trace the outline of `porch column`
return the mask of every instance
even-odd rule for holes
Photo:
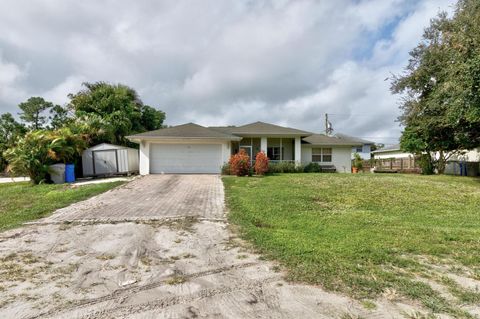
[[[280,160],[281,160],[285,159],[283,157],[283,142],[281,137],[280,140]]]
[[[261,137],[261,145],[260,150],[266,154],[267,154],[267,137]]]
[[[295,161],[296,165],[300,165],[301,163],[301,138],[296,136],[294,144],[295,148]]]

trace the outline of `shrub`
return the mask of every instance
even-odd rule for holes
[[[317,163],[313,162],[311,163],[310,163],[304,167],[304,172],[307,173],[313,173],[322,172],[321,166]]]
[[[240,176],[244,176],[249,175],[251,166],[250,159],[245,150],[241,149],[238,153],[231,156],[229,161],[230,171],[232,175]]]
[[[269,165],[269,160],[265,153],[261,151],[262,152],[257,153],[254,167],[255,173],[258,175],[263,175],[268,171]]]
[[[300,165],[296,165],[296,163],[292,162],[282,162],[274,163],[270,162],[269,164],[268,171],[270,173],[299,173],[303,172],[304,168]]]
[[[358,170],[362,170],[363,166],[363,160],[359,154],[355,152],[353,162],[353,167],[357,168]]]
[[[9,170],[14,174],[27,174],[35,185],[46,180],[49,170],[49,165],[60,162],[66,163],[73,160],[80,155],[85,146],[85,142],[81,136],[74,134],[68,129],[65,128],[60,130],[54,131],[39,130],[30,132],[18,141],[17,145],[9,149],[5,153],[5,157],[9,163]]]
[[[229,163],[225,163],[221,168],[221,174],[224,175],[231,175],[231,168]]]

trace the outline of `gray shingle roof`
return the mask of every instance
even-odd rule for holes
[[[307,136],[313,134],[310,132],[304,131],[292,128],[280,126],[272,124],[261,122],[252,123],[237,127],[233,127],[230,132],[231,134],[243,136],[259,136],[263,135],[274,136]],[[230,127],[224,127],[229,128]]]
[[[351,139],[344,136],[329,136],[322,134],[314,134],[307,137],[303,138],[303,141],[309,144],[316,145],[328,145],[335,146],[333,145],[344,146],[360,146],[364,144],[364,143],[359,141],[355,138]]]
[[[317,134],[292,128],[261,122],[256,122],[241,126],[230,126],[204,127],[193,123],[189,123],[172,127],[142,133],[126,137],[133,141],[137,141],[148,138],[157,138],[161,139],[166,138],[188,138],[199,139],[203,138],[208,139],[239,140],[245,136],[254,136],[252,137],[265,136],[273,137],[276,136],[282,136],[303,137],[303,142],[308,144],[317,145],[324,145],[355,146],[359,146],[370,142],[345,135],[329,136],[322,134]]]
[[[157,130],[141,133],[126,137],[132,140],[146,138],[197,138],[216,139],[237,140],[241,139],[239,137],[221,132],[201,126],[197,124],[191,123],[185,124]]]
[[[238,127],[234,126],[210,126],[207,128],[214,130],[227,134],[232,134],[232,131]]]
[[[359,138],[351,136],[344,134],[338,133],[334,135],[336,136],[350,141],[355,141],[362,144],[374,144],[374,142]]]

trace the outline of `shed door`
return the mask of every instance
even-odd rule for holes
[[[222,162],[222,146],[219,144],[151,144],[150,155],[150,173],[220,173]]]
[[[116,150],[103,150],[101,151],[94,151],[93,154],[94,156],[95,174],[99,175],[117,173],[117,165]]]

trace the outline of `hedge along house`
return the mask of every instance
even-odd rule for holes
[[[129,136],[127,138],[132,141],[140,144],[140,174],[171,173],[220,173],[222,165],[228,161],[231,155],[237,153],[240,149],[244,149],[253,161],[256,154],[261,151],[265,152],[272,162],[289,161],[305,165],[311,162],[316,162],[322,165],[334,166],[338,172],[351,172],[351,151],[353,147],[362,145],[357,139],[340,136],[328,136],[262,122],[256,122],[250,124],[239,126],[205,127],[192,123],[185,124]]]

